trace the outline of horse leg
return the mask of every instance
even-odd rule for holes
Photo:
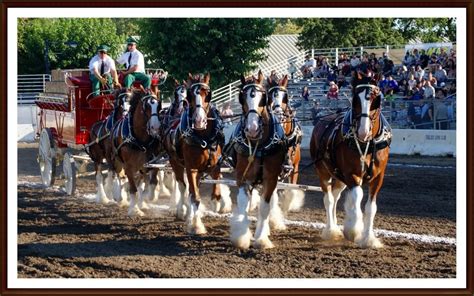
[[[333,193],[333,188],[331,180],[331,177],[326,175],[321,172],[320,177],[321,188],[324,194],[324,207],[326,211],[326,224],[321,235],[322,239],[327,240],[333,241],[342,238],[341,229],[337,225],[335,217],[334,218],[336,204],[335,199]]]
[[[139,184],[137,187],[137,191],[138,207],[141,209],[149,209],[148,205],[147,205],[146,201],[148,198],[148,192],[150,187],[150,183],[146,173],[142,173],[144,174],[140,174],[137,184]]]
[[[355,186],[350,189],[348,194],[346,198],[345,206],[345,210],[344,233],[345,238],[352,241],[357,242],[361,239],[361,233],[364,226],[362,219],[363,216],[360,205],[363,198],[363,190],[361,186]]]
[[[160,170],[158,174],[159,192],[159,196],[171,196],[170,190],[168,189],[172,189],[174,185],[172,176],[168,176],[171,175],[163,170]]]
[[[338,226],[337,225],[337,214],[336,216],[337,208],[337,203],[340,198],[342,192],[346,187],[346,185],[342,182],[336,179],[333,180],[332,193],[334,198],[333,217],[334,221],[334,225]]]
[[[171,162],[176,178],[176,180],[172,189],[171,200],[170,198],[171,203],[170,208],[174,213],[179,220],[185,220],[187,209],[187,205],[185,201],[185,197],[187,196],[186,191],[186,185],[184,175],[184,168],[178,165]]]
[[[132,217],[139,216],[144,216],[144,214],[139,208],[137,204],[137,188],[134,177],[134,173],[131,169],[126,169],[126,173],[128,180],[129,185],[130,203],[128,211],[128,216]]]
[[[213,207],[214,212],[223,213],[227,213],[231,212],[232,208],[232,202],[230,198],[230,189],[227,185],[223,184],[214,184],[211,196],[211,203]],[[220,173],[215,170],[211,175],[214,180],[217,180],[223,177]]]
[[[382,185],[383,181],[383,173],[370,182],[369,197],[365,205],[364,222],[364,226],[361,239],[359,242],[359,246],[366,248],[380,248],[384,246],[377,237],[376,238],[373,229],[374,223],[374,219],[377,209],[376,201],[377,195]]]
[[[269,204],[270,208],[269,219],[269,223],[271,227],[271,229],[275,230],[282,231],[286,230],[286,226],[284,223],[284,216],[281,209],[280,208],[278,202],[278,197],[277,190],[274,190],[276,191],[272,193],[271,198]],[[260,200],[260,205],[262,204],[262,200]]]
[[[244,183],[239,187],[239,191],[237,197],[237,206],[232,215],[230,222],[230,239],[234,246],[240,249],[247,249],[250,247],[250,243],[252,235],[250,231],[249,226],[250,222],[248,218],[249,200],[250,193],[248,184]]]
[[[101,163],[97,162],[95,163],[96,177],[97,189],[96,198],[96,202],[102,204],[107,204],[108,200],[105,193],[103,179],[102,171],[102,167]]]
[[[107,176],[105,181],[104,188],[107,198],[110,200],[114,199],[113,190],[113,171],[109,168],[107,172]]]
[[[159,171],[156,169],[152,169],[149,174],[148,191],[147,195],[149,203],[150,202],[157,203],[158,201],[158,193],[156,189],[158,184],[158,179]]]
[[[305,194],[303,190],[293,189],[289,190],[285,189],[284,191],[283,189],[282,209],[285,214],[292,211],[297,211],[301,209],[304,203]],[[290,184],[297,184],[299,175],[299,164],[300,158],[299,145],[293,158],[293,170],[290,175],[289,180]]]
[[[198,186],[199,174],[197,170],[193,169],[187,169],[186,172],[189,185],[189,190],[190,210],[187,219],[187,230],[189,234],[204,234],[207,232],[205,227],[201,219],[201,213],[199,209],[200,203],[201,203],[201,199]]]
[[[277,178],[265,178],[263,185],[263,194],[260,201],[259,207],[259,211],[256,229],[255,234],[255,240],[254,245],[256,248],[265,249],[273,248],[274,246],[270,240],[268,236],[270,235],[270,224],[269,226],[271,201],[273,199],[275,199],[277,203],[277,195],[275,190],[277,183]]]

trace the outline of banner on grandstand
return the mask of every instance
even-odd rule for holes
[[[415,49],[421,50],[421,49],[425,50],[425,51],[427,55],[431,55],[432,53],[439,54],[441,47],[442,49],[443,47],[448,54],[451,48],[452,50],[453,44],[449,42],[444,42],[442,43],[431,43],[415,44],[411,44],[405,45],[405,52],[407,51],[411,52]]]

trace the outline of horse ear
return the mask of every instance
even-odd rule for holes
[[[260,83],[264,80],[264,76],[261,70],[259,70],[257,77],[258,77],[257,79],[257,83],[260,84],[262,84]]]
[[[193,75],[190,73],[188,73],[188,81],[192,81],[193,79]]]
[[[272,80],[271,76],[269,77],[267,77],[267,84],[270,85],[272,84]]]
[[[246,80],[243,74],[242,73],[240,78],[242,85],[244,85],[246,81]]]
[[[288,83],[288,75],[285,75],[281,82],[280,81],[280,86],[282,86],[286,88],[286,87]]]
[[[210,78],[210,74],[211,73],[207,72],[204,77],[204,81],[202,81],[206,84],[209,84]]]
[[[175,85],[175,87],[179,86],[179,81],[176,79],[174,79]]]

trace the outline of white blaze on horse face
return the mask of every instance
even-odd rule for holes
[[[184,101],[185,101],[187,97],[187,93],[185,88],[183,87],[182,86],[178,92],[178,106],[177,113],[181,115],[184,110]]]
[[[127,101],[125,101],[122,106],[123,108],[123,115],[126,115],[129,111],[130,107],[130,103]]]
[[[148,102],[151,108],[151,112],[149,122],[149,129],[150,135],[154,136],[159,134],[160,122],[158,116],[158,110],[159,104],[157,100],[155,99],[150,99]]]
[[[275,107],[274,111],[276,115],[277,114],[283,114],[282,103],[283,105],[283,99],[285,95],[285,92],[278,90],[278,91],[273,93],[273,104]]]
[[[200,89],[198,86],[194,91],[195,106],[196,106],[194,113],[194,128],[199,129],[206,129],[207,123],[207,116],[205,111],[203,107],[202,106],[203,99],[200,93]],[[201,107],[196,107],[199,106]]]
[[[358,136],[359,140],[364,141],[365,141],[369,138],[370,134],[370,118],[366,116],[360,118],[360,123],[357,136]],[[359,93],[359,100],[361,104],[361,113],[369,115],[370,113],[370,100],[367,100],[367,96],[371,95],[366,91],[368,90],[363,90],[363,91]]]
[[[253,112],[248,114],[247,120],[246,129],[247,136],[254,139],[258,137],[260,131],[259,130],[259,116],[257,113]],[[246,102],[248,107],[248,111],[252,110],[257,111],[258,109],[259,102],[261,101],[262,97],[262,92],[251,89],[247,94]]]

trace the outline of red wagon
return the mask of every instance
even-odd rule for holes
[[[84,149],[89,140],[90,128],[96,122],[104,119],[112,112],[114,105],[114,98],[112,94],[103,94],[93,97],[91,84],[88,71],[83,71],[81,76],[75,77],[65,71],[64,79],[67,89],[67,93],[41,93],[35,102],[39,110],[37,114],[37,129],[36,133],[39,138],[39,147],[38,160],[43,184],[49,187],[53,185],[60,172],[58,168],[62,164],[62,176],[65,180],[65,189],[68,195],[74,194],[76,185],[76,172],[85,173],[87,163],[90,159],[85,153]],[[152,75],[152,87],[156,87],[164,82],[159,79],[164,71],[160,69],[146,71]],[[80,152],[75,154],[73,149]],[[134,87],[141,87],[137,83]]]

